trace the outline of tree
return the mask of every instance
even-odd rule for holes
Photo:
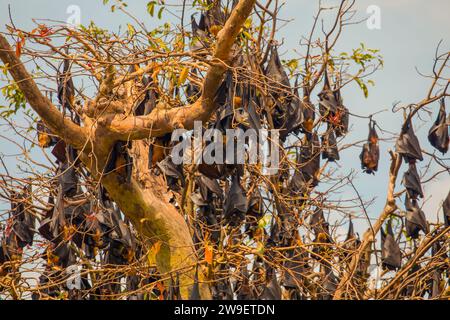
[[[378,51],[361,45],[350,53],[336,53],[334,48],[344,28],[352,23],[354,1],[341,0],[328,30],[317,31],[324,8],[320,7],[308,38],[302,40],[304,55],[299,59],[280,61],[276,36],[279,2],[270,0],[265,5],[255,0],[184,2],[181,29],[167,25],[149,32],[139,20],[123,34],[113,34],[92,24],[73,29],[63,25],[39,25],[29,32],[8,26],[9,36],[15,41],[15,48],[11,47],[4,35],[0,35],[0,52],[4,73],[13,77],[4,94],[13,105],[31,107],[39,119],[33,126],[40,148],[50,148],[57,161],[43,173],[34,171],[26,180],[3,175],[3,195],[12,204],[0,252],[1,287],[10,297],[21,298],[26,291],[40,298],[89,298],[231,299],[305,298],[309,299],[439,297],[448,296],[447,270],[449,199],[443,205],[445,224],[429,225],[420,210],[421,182],[415,165],[424,157],[413,130],[413,120],[429,105],[447,96],[449,81],[444,75],[450,53],[437,54],[431,87],[425,100],[402,108],[406,114],[394,152],[390,152],[391,164],[385,209],[360,240],[353,230],[350,208],[365,211],[366,204],[355,188],[359,203],[333,203],[326,200],[345,183],[352,184],[353,174],[343,178],[328,166],[339,159],[339,151],[346,147],[339,143],[348,131],[349,112],[342,102],[341,89],[355,81],[367,97],[370,75],[383,64]],[[196,121],[201,121],[203,129],[216,128],[223,134],[231,128],[278,130],[280,141],[276,153],[280,160],[277,174],[263,175],[261,164],[189,164],[175,164],[169,152],[176,146],[170,137],[175,130],[193,130]],[[377,126],[374,115],[368,115],[370,134],[361,154],[362,167],[369,173],[376,172],[379,156]],[[448,131],[444,106],[430,134],[430,143],[444,153],[448,150]],[[45,258],[39,285],[31,288],[19,268],[37,258]],[[325,219],[324,212],[344,212],[349,220],[349,232],[344,242],[336,236],[336,228]],[[372,290],[369,279],[369,264],[374,263],[394,272],[378,290]],[[81,265],[81,287],[76,291],[66,289],[67,269],[74,265]],[[398,174],[404,159],[409,167],[403,179],[405,190],[395,192]],[[191,28],[186,30],[183,19],[188,6],[199,12],[200,20],[191,16]],[[164,1],[150,1],[148,7],[149,14],[163,15]],[[31,75],[23,63],[26,56],[35,61],[39,69]],[[446,172],[450,169],[435,153],[425,153],[430,158]],[[31,259],[23,253],[25,246],[43,248]],[[318,183],[330,183],[328,192],[315,192]],[[39,222],[38,246],[33,242],[36,218]],[[381,254],[376,250],[375,236],[381,234]],[[119,2],[111,7],[126,12],[126,3]],[[396,204],[403,195],[406,214]],[[54,104],[46,92],[55,93],[59,105]],[[313,92],[319,94],[318,108],[313,101]],[[7,110],[6,119],[17,111]],[[400,233],[404,220],[406,235]]]

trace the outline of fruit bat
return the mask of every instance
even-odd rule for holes
[[[336,97],[334,92],[331,87],[329,79],[327,70],[325,70],[324,75],[324,86],[322,90],[318,95],[319,99],[319,111],[322,118],[326,119],[330,116],[335,115],[340,104]]]
[[[354,230],[354,226],[352,221],[350,218],[349,225],[347,235],[343,246],[346,251],[343,255],[346,257],[358,248],[361,242],[359,238],[355,233]]]
[[[198,186],[200,190],[201,197],[205,200],[210,201],[212,193],[213,194],[222,199],[223,197],[223,191],[216,179],[211,179],[204,175],[200,175],[196,180]]]
[[[394,235],[391,224],[391,221],[388,221],[387,228],[387,233],[381,227],[381,240],[382,254],[381,258],[382,262],[382,268],[389,270],[395,270],[401,267],[402,256],[400,248],[394,237]]]
[[[62,192],[65,197],[74,197],[78,192],[78,177],[75,169],[73,164],[70,164],[66,162],[60,166],[59,171],[59,183],[62,189]]]
[[[378,136],[375,127],[375,122],[370,121],[369,126],[369,133],[367,143],[364,144],[361,154],[360,153],[361,166],[365,173],[370,174],[374,174],[378,169],[379,157],[379,153]]]
[[[244,220],[248,208],[246,195],[244,190],[241,185],[239,180],[239,176],[236,174],[232,176],[231,185],[228,190],[225,197],[223,211],[225,221],[231,225],[236,226],[240,224],[240,222]]]
[[[443,208],[444,220],[445,226],[448,227],[450,226],[450,191],[446,198],[443,204]]]
[[[248,202],[248,209],[246,215],[246,220],[245,231],[253,238],[255,232],[258,225],[258,221],[262,218],[264,214],[263,209],[263,200],[259,191],[254,191]]]
[[[336,137],[340,137],[348,133],[349,121],[349,112],[347,108],[343,105],[343,102],[339,88],[333,92],[335,96],[336,102],[337,100],[339,104],[336,111],[334,115],[333,115],[329,118],[329,122],[335,127]]]
[[[309,266],[307,262],[308,258],[305,251],[300,248],[291,249],[286,252],[287,257],[284,263],[284,276],[283,283],[284,287],[289,288],[300,288],[305,276],[305,273]]]
[[[262,293],[259,298],[261,300],[281,300],[282,294],[282,290],[280,285],[274,272],[272,272],[272,274]]]
[[[198,276],[198,267],[197,265],[195,272],[194,278],[194,282],[191,289],[189,293],[189,300],[199,300],[201,299],[199,287]]]
[[[249,282],[249,277],[248,270],[246,265],[242,265],[240,269],[238,280],[236,283],[235,290],[237,300],[254,300],[255,298]]]
[[[290,84],[288,76],[281,63],[276,46],[271,45],[270,52],[270,57],[265,73],[269,80],[269,86],[274,93],[273,94],[275,101],[276,105],[283,111],[285,105],[289,105],[292,99],[291,94],[290,95],[291,89]]]
[[[157,90],[155,90],[155,85],[153,79],[150,77],[144,77],[142,81],[145,90],[144,97],[139,103],[136,107],[134,111],[134,115],[138,116],[142,116],[147,115],[155,108],[159,97]]]
[[[303,90],[302,108],[303,112],[303,121],[302,126],[301,128],[303,133],[312,133],[315,117],[315,108],[313,104],[311,103],[310,98],[310,94],[307,85],[304,85]]]
[[[191,25],[192,37],[190,47],[192,51],[200,50],[206,48],[208,45],[207,32],[206,34],[207,29],[206,27],[205,20],[206,18],[204,13],[201,13],[200,19],[198,23],[197,22],[195,18],[195,14],[191,15]]]
[[[216,36],[221,29],[226,19],[225,15],[221,8],[221,0],[207,0],[208,9],[205,15],[205,25],[209,33]]]
[[[284,141],[287,136],[291,133],[298,134],[303,124],[304,118],[304,107],[299,95],[297,85],[298,87],[298,78],[295,84],[294,93],[294,97],[291,102],[287,107],[284,117],[284,123],[280,129],[282,129],[280,133],[280,138]]]
[[[328,126],[327,132],[322,136],[322,149],[323,147],[322,155],[322,159],[327,159],[332,162],[340,160],[335,133],[332,127]]]
[[[133,159],[129,154],[127,149],[129,148],[129,143],[122,141],[117,141],[114,145],[112,149],[107,163],[105,167],[104,174],[106,175],[114,171],[119,175],[124,182],[130,183],[132,175]]]
[[[316,209],[312,216],[311,216],[309,224],[313,231],[315,237],[313,242],[316,243],[313,247],[312,252],[315,253],[311,256],[315,259],[320,260],[322,256],[328,253],[330,249],[326,246],[320,244],[328,244],[333,243],[329,230],[329,224],[325,220],[322,209],[316,207]]]
[[[403,126],[395,147],[396,151],[402,156],[406,163],[411,162],[415,162],[416,160],[423,161],[422,153],[419,142],[414,132],[412,125],[411,119],[408,119]]]
[[[66,148],[66,143],[63,141],[65,140],[59,140],[52,149],[51,153],[52,153],[60,164],[64,163],[67,161]]]
[[[157,164],[158,167],[164,175],[166,179],[168,187],[169,186],[174,191],[177,187],[179,181],[183,186],[184,184],[184,178],[182,166],[176,165],[174,164],[170,155],[169,155],[162,161],[158,163]]]
[[[325,275],[321,288],[323,291],[318,294],[318,300],[332,300],[334,293],[336,290],[339,282],[337,278],[329,267],[325,267]]]
[[[411,200],[407,193],[405,197],[406,219],[406,235],[414,239],[417,239],[420,231],[423,231],[426,235],[428,232],[428,226],[424,212],[420,209],[418,205],[417,200],[413,199]]]
[[[171,274],[171,278],[169,288],[167,295],[167,300],[182,300],[179,284],[179,274],[177,271],[175,281],[172,276]]]
[[[408,194],[411,199],[417,199],[418,197],[423,198],[423,193],[420,179],[415,163],[410,163],[409,166],[408,170],[404,173],[404,176],[402,182],[406,189]]]
[[[160,162],[167,157],[170,151],[169,146],[169,145],[171,141],[171,135],[170,133],[160,137],[154,138],[152,142],[150,142],[149,147],[148,159],[149,159],[148,167],[149,169],[153,168],[158,164],[156,163]]]
[[[36,220],[29,207],[31,204],[31,185],[23,188],[22,192],[18,195],[15,191],[11,193],[11,207],[13,220],[13,224],[12,229],[17,237],[19,247],[22,248],[28,245],[32,246],[35,227],[35,220]]]
[[[188,101],[188,102],[192,103],[196,101],[199,96],[201,92],[201,88],[199,86],[192,82],[189,82],[186,87],[186,97]],[[192,74],[197,75],[197,69],[195,68],[192,69]]]
[[[446,118],[445,101],[443,97],[440,102],[440,108],[438,116],[433,125],[429,130],[428,139],[432,146],[438,150],[443,154],[446,154],[449,148],[449,140],[448,125],[446,122]]]
[[[48,129],[42,120],[39,120],[36,125],[36,129],[38,137],[38,142],[40,147],[45,148],[47,148],[53,146],[57,143],[59,139],[51,133],[50,129]]]
[[[66,58],[63,63],[63,69],[61,73],[58,69],[57,80],[57,86],[58,94],[57,92],[59,102],[64,113],[66,109],[73,111],[74,109],[75,90],[73,82],[70,71],[70,66],[71,62]]]
[[[316,208],[315,212],[311,216],[309,224],[313,231],[315,236],[315,238],[314,242],[319,243],[332,243],[332,240],[329,231],[329,226],[328,222],[326,222],[323,212],[323,210],[319,208]]]
[[[317,176],[320,169],[320,143],[318,135],[314,132],[315,133],[306,133],[304,142],[300,148],[300,152],[297,158],[297,162],[300,168],[296,170],[291,180],[290,185],[290,189],[294,192],[298,192],[302,193],[306,191],[306,189],[310,187],[314,187],[318,185],[318,178]]]

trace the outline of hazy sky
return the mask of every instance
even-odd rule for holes
[[[377,86],[370,88],[369,98],[365,99],[356,84],[344,90],[343,95],[345,103],[352,113],[366,115],[391,107],[393,102],[414,103],[425,97],[429,86],[429,80],[423,78],[415,71],[416,67],[423,72],[430,73],[436,46],[440,39],[444,40],[442,48],[449,51],[450,45],[448,36],[450,31],[450,1],[446,0],[423,1],[419,0],[357,0],[358,18],[367,17],[366,10],[369,5],[379,6],[381,10],[381,30],[369,30],[365,23],[348,27],[343,34],[336,51],[350,51],[363,41],[367,47],[380,49],[385,61],[384,69],[372,76]],[[9,21],[7,4],[11,4],[13,20],[17,27],[28,29],[35,28],[31,18],[51,19],[65,22],[69,15],[66,11],[69,5],[77,5],[81,10],[81,24],[88,24],[91,19],[102,27],[117,31],[120,25],[133,22],[128,17],[120,13],[111,13],[108,7],[102,6],[102,0],[62,0],[58,1],[42,0],[0,0],[0,31],[5,31],[4,23]],[[364,198],[377,197],[377,201],[369,210],[371,217],[376,217],[384,204],[387,185],[387,174],[389,163],[388,148],[393,148],[393,143],[382,143],[379,171],[375,176],[367,176],[361,173],[359,161],[360,148],[346,149],[341,155],[341,160],[338,164],[343,175],[353,169],[360,173],[355,183]],[[318,1],[308,0],[287,0],[280,16],[292,22],[282,27],[276,39],[285,42],[280,52],[284,53],[283,58],[295,57],[294,49],[303,50],[298,45],[300,37],[307,36],[311,27]],[[448,173],[439,180],[429,184],[425,188],[426,203],[425,208],[428,217],[434,220],[440,203],[448,193],[450,186],[450,177]],[[128,1],[130,12],[142,20],[149,29],[161,23],[158,19],[150,17],[146,12],[146,1],[134,1]],[[399,132],[402,119],[401,113],[393,115],[390,111],[376,116],[376,121],[385,130]],[[351,118],[352,130],[346,141],[353,141],[365,139],[367,135],[367,121]],[[431,121],[427,123],[417,123],[416,127],[422,146],[428,150],[432,150],[426,138]],[[12,154],[13,146],[2,141],[0,148],[0,153]],[[437,102],[432,107],[434,120],[438,106]],[[8,158],[8,167],[14,168],[13,158]],[[175,15],[179,14],[178,7],[171,10]],[[182,1],[165,1],[176,4]],[[350,197],[348,193],[337,196]],[[0,96],[0,105],[5,103]],[[336,3],[336,1],[323,1],[327,3]]]

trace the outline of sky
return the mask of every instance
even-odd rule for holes
[[[367,8],[374,5],[380,7],[381,19],[381,28],[377,30],[370,30],[365,23],[349,26],[344,32],[336,48],[337,52],[344,51],[348,52],[358,47],[362,41],[367,47],[379,49],[384,58],[384,68],[376,73],[372,78],[375,82],[375,87],[371,87],[367,100],[355,84],[347,88],[342,92],[345,104],[351,112],[360,115],[368,115],[384,109],[390,110],[376,116],[375,120],[386,131],[399,132],[403,116],[399,113],[393,115],[390,111],[393,103],[398,101],[407,104],[420,101],[427,93],[431,81],[420,76],[416,69],[429,74],[432,67],[435,50],[439,41],[443,39],[442,50],[450,50],[450,40],[448,36],[450,29],[450,1],[446,0],[423,1],[419,0],[357,0],[357,16],[362,19],[368,17]],[[31,19],[43,19],[66,21],[71,14],[66,11],[73,5],[79,6],[81,15],[81,23],[86,25],[93,19],[97,25],[118,32],[120,25],[124,30],[126,23],[133,23],[129,17],[118,12],[112,14],[107,6],[102,5],[102,0],[62,0],[58,1],[44,0],[0,0],[0,31],[6,31],[4,23],[9,21],[7,4],[11,4],[11,12],[15,26],[30,30],[36,26]],[[393,142],[382,142],[380,146],[381,158],[378,173],[374,176],[367,176],[361,172],[359,161],[360,148],[351,148],[341,152],[341,161],[335,165],[344,174],[354,170],[359,173],[354,183],[364,199],[376,198],[375,202],[368,210],[370,217],[375,218],[381,212],[386,196],[389,162],[388,149],[393,147]],[[284,44],[280,50],[283,59],[297,56],[295,50],[303,50],[299,46],[299,40],[309,33],[318,4],[316,0],[286,0],[279,16],[289,21],[286,25],[282,25],[276,39]],[[441,178],[424,186],[425,198],[424,210],[429,220],[435,220],[442,201],[450,190],[450,174],[443,174]],[[128,2],[128,11],[144,22],[148,29],[161,24],[160,20],[150,17],[146,11],[146,1],[134,0]],[[424,116],[425,122],[416,123],[415,129],[423,148],[432,150],[426,138],[428,130],[437,114],[438,103],[431,105],[432,116]],[[351,117],[351,131],[345,141],[357,141],[367,138],[367,121]],[[13,155],[15,146],[2,140],[0,147],[0,154]],[[178,6],[173,6],[165,17],[175,21],[180,14]],[[14,170],[14,155],[5,158],[9,169]],[[0,125],[0,135],[13,136],[11,132],[4,132],[4,127]],[[356,229],[362,234],[367,226],[357,225]],[[351,197],[348,190],[336,197]],[[336,1],[328,0],[324,4],[335,4]],[[165,2],[172,4],[182,2],[173,0]],[[0,104],[5,104],[4,99],[0,96]],[[405,166],[402,166],[400,180]],[[37,157],[43,157],[36,151]],[[0,87],[5,84],[0,81]]]

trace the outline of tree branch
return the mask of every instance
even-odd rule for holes
[[[170,109],[158,108],[148,115],[135,117],[131,116],[124,119],[119,116],[113,117],[107,126],[118,138],[135,140],[140,139],[144,139],[153,136],[161,136],[178,128],[182,128],[189,129],[193,128],[194,121],[205,121],[209,119],[216,106],[214,102],[214,98],[223,78],[223,75],[227,69],[231,57],[232,47],[244,23],[252,11],[255,4],[256,0],[240,0],[240,1],[225,24],[224,28],[219,32],[215,50],[211,62],[211,66],[207,73],[203,83],[203,88],[201,97],[193,104],[183,107]]]
[[[7,67],[9,72],[20,89],[24,94],[27,101],[33,109],[42,119],[49,128],[57,135],[75,147],[80,148],[84,147],[87,138],[87,134],[86,130],[75,124],[68,118],[64,118],[63,114],[43,95],[19,58],[15,55],[15,51],[13,50],[4,36],[0,33],[0,58]]]

